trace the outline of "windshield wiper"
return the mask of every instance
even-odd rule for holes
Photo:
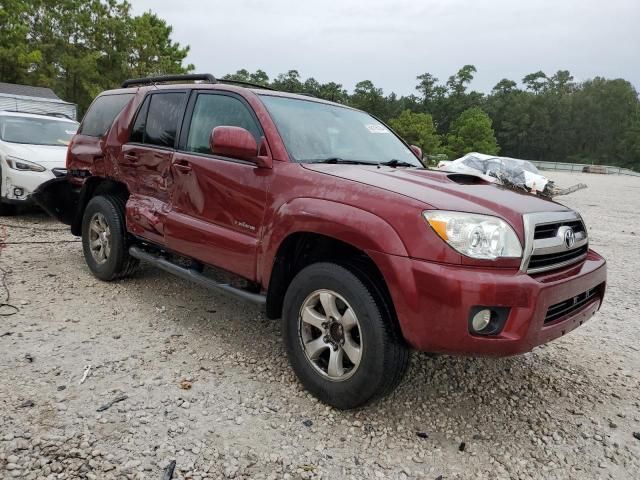
[[[395,159],[393,159],[386,162],[382,162],[377,165],[379,165],[393,167],[417,167],[417,166],[411,163],[406,162]]]
[[[338,157],[331,157],[323,159],[315,159],[308,162],[311,163],[320,163],[337,164],[370,165],[375,165],[374,163],[365,161],[345,159]]]

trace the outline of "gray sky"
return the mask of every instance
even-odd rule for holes
[[[599,76],[628,79],[638,88],[640,84],[640,0],[396,0],[326,0],[322,1],[296,0],[130,0],[136,15],[151,9],[174,27],[173,40],[192,46],[188,61],[196,65],[196,72],[207,72],[219,76],[244,68],[253,71],[261,67],[272,77],[291,69],[298,69],[303,79],[312,76],[321,82],[336,81],[351,90],[358,81],[368,79],[387,93],[409,94],[414,92],[417,75],[428,71],[443,81],[465,64],[474,64],[478,70],[472,89],[488,92],[503,77],[520,81],[525,74],[541,70],[550,75],[559,69],[569,69],[577,81]]]

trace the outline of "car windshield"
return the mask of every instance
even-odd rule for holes
[[[344,107],[308,100],[274,96],[263,93],[261,98],[273,119],[290,155],[296,162],[309,163],[328,161],[332,162],[367,163],[376,164],[393,161],[400,165],[406,164],[417,167],[423,166],[413,153],[395,134],[373,117],[363,112]]]
[[[68,145],[72,137],[76,132],[78,124],[73,122],[55,119],[28,117],[0,116],[0,139],[6,142],[37,145],[49,145],[64,146]]]

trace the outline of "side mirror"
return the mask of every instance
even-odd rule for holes
[[[422,149],[419,147],[415,145],[410,145],[410,148],[414,154],[418,157],[418,159],[422,161],[423,157]]]
[[[213,154],[242,160],[255,162],[258,155],[258,148],[257,143],[253,136],[244,128],[232,126],[218,126],[213,129],[210,138],[210,149]]]

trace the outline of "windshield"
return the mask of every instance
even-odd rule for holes
[[[422,165],[409,148],[388,129],[377,120],[366,113],[348,108],[306,100],[265,95],[261,95],[262,100],[274,120],[290,155],[297,162],[308,163],[332,160],[354,161],[375,164],[394,160],[422,168]]]
[[[0,118],[0,139],[6,142],[36,145],[49,145],[64,146],[68,145],[72,137],[76,132],[78,125],[76,122],[72,122],[54,119],[42,118],[5,116]]]

